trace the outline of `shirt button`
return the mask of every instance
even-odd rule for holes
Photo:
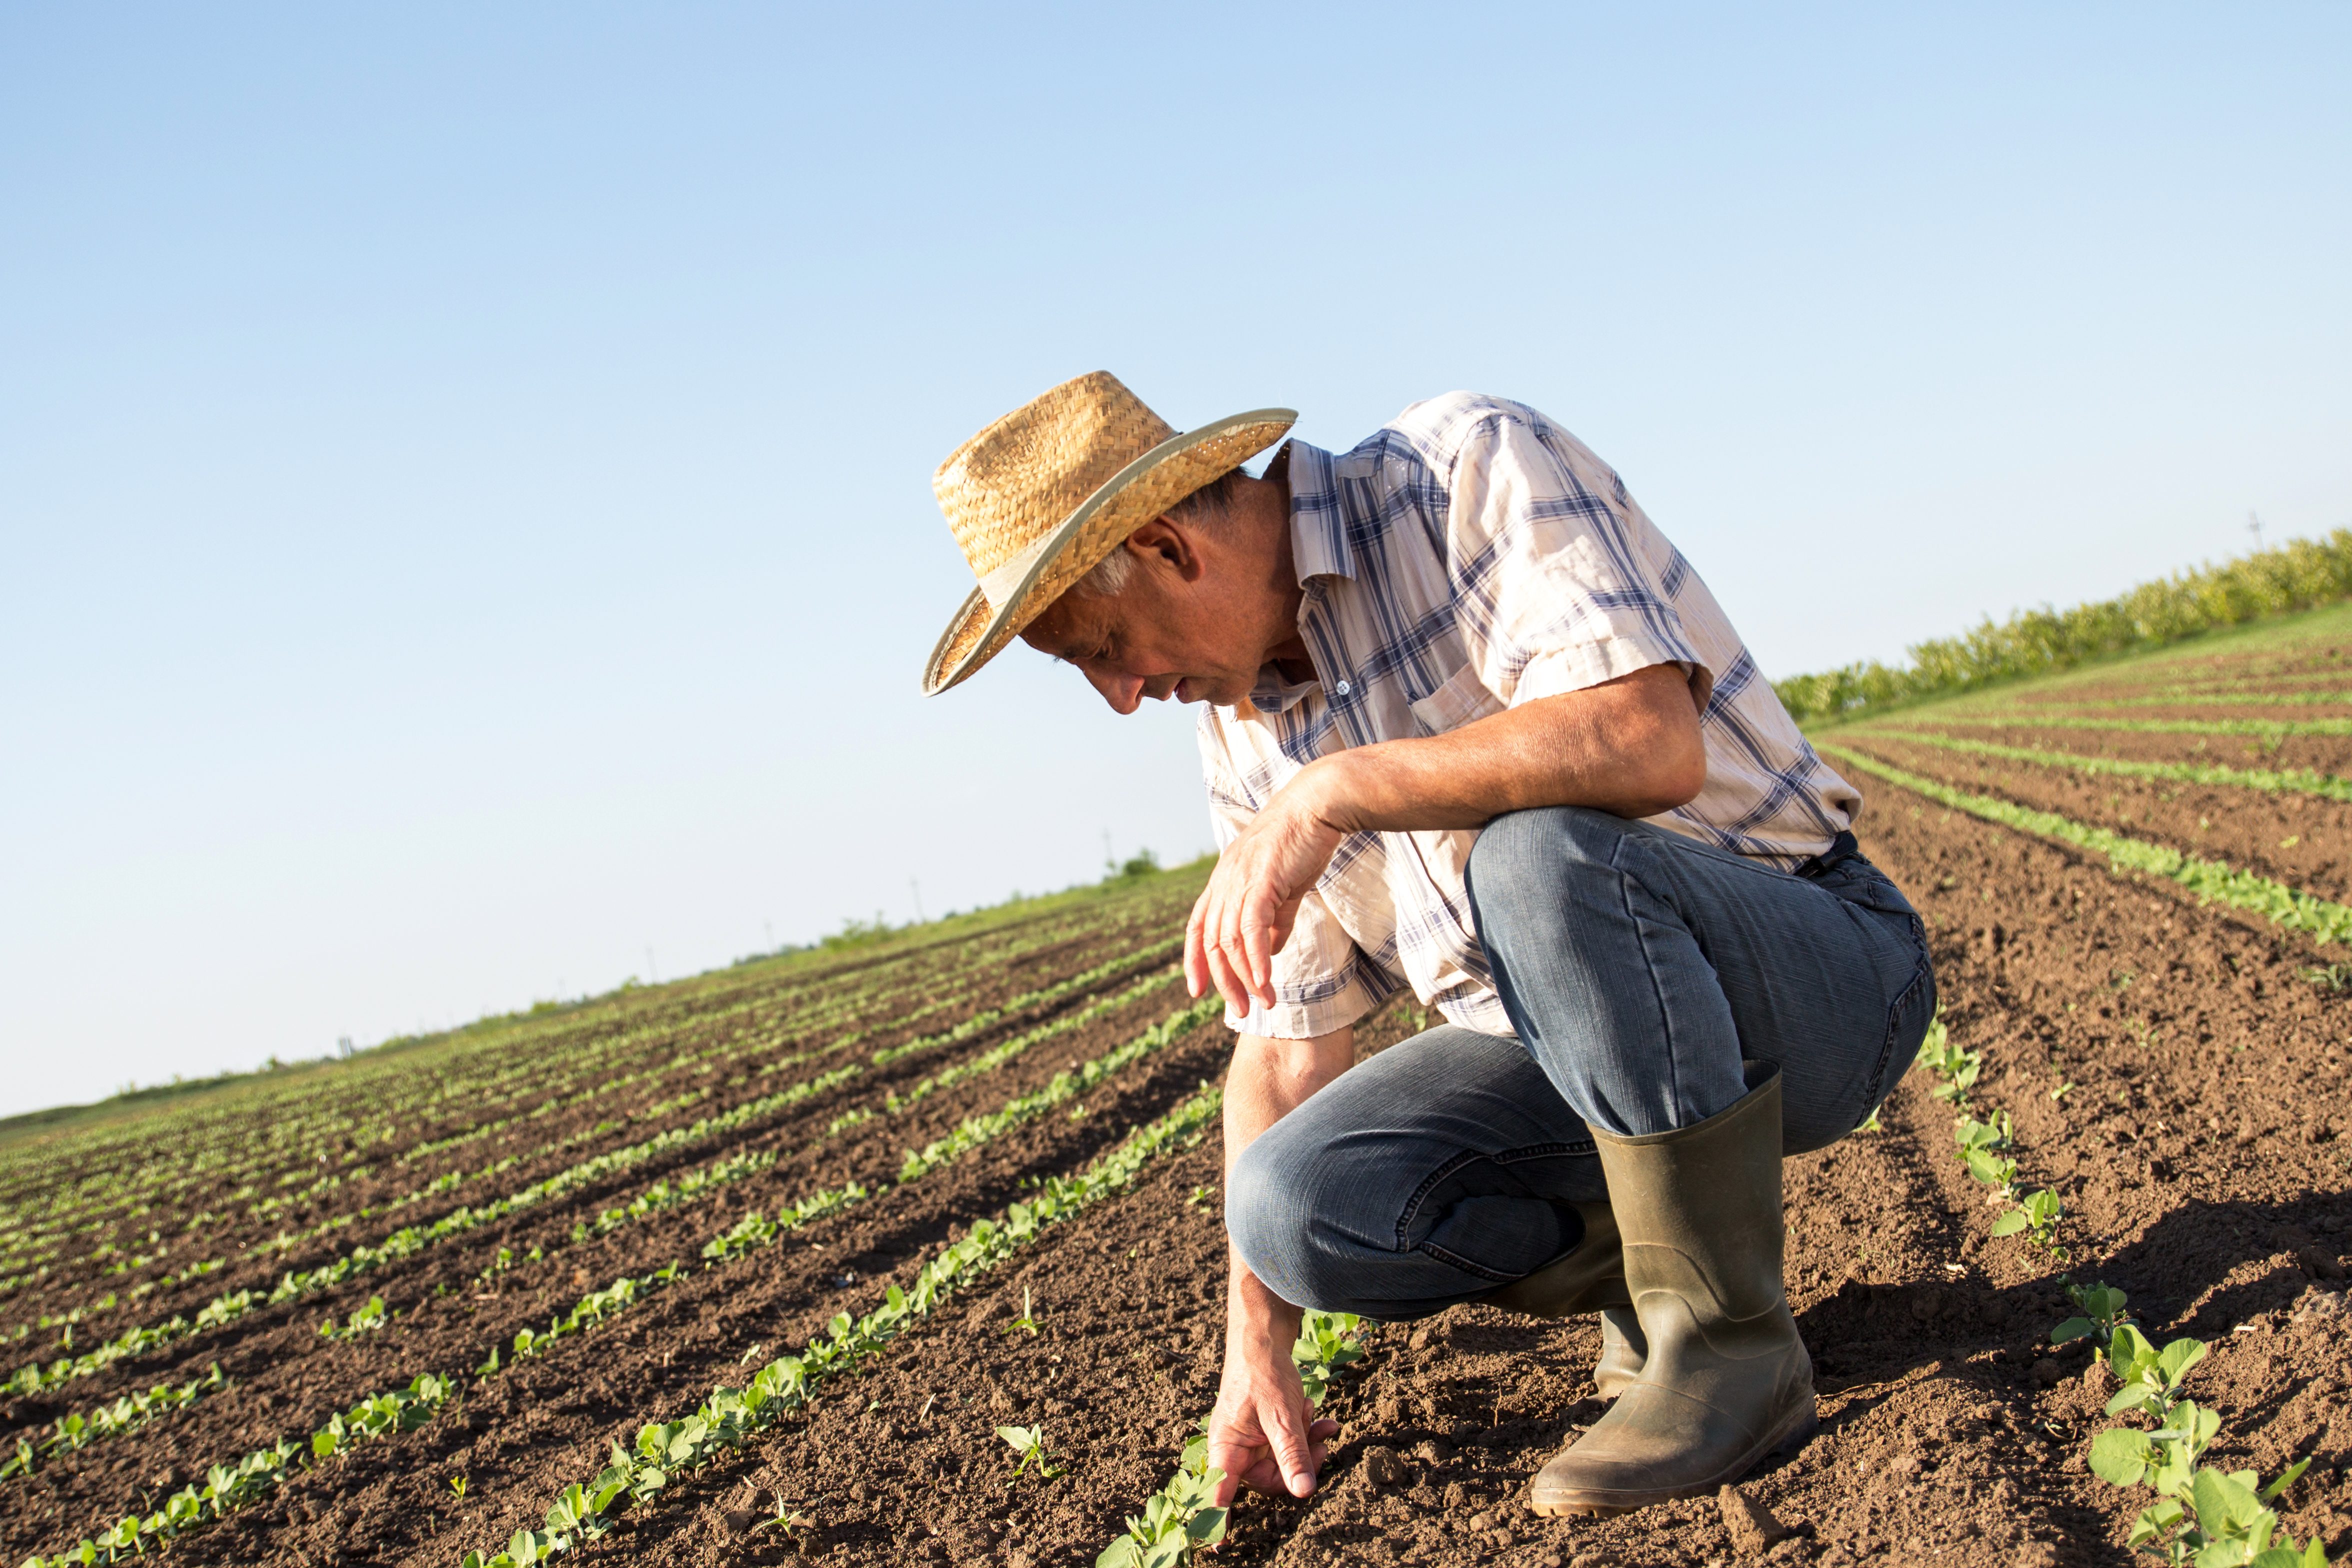
[[[1337,695],[1344,698],[1350,694],[1351,689],[1349,682],[1342,679],[1336,687]]]

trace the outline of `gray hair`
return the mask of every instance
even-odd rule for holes
[[[1189,525],[1213,527],[1224,521],[1230,514],[1244,476],[1237,468],[1196,489],[1159,514]],[[1135,556],[1124,548],[1124,540],[1073,586],[1073,592],[1092,598],[1111,598],[1125,589],[1132,578]]]

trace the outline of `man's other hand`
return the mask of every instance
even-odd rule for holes
[[[1245,1304],[1237,1299],[1229,1310],[1227,1354],[1219,1396],[1210,1417],[1207,1463],[1225,1474],[1215,1492],[1216,1506],[1229,1506],[1242,1484],[1262,1493],[1304,1498],[1311,1494],[1329,1442],[1339,1427],[1336,1419],[1316,1416],[1288,1351],[1299,1330],[1300,1313],[1249,1279],[1245,1290],[1258,1299]]]
[[[1318,787],[1328,770],[1321,762],[1304,771],[1274,798],[1222,852],[1215,868],[1192,912],[1185,933],[1185,971],[1190,993],[1198,997],[1215,988],[1236,1016],[1250,1014],[1253,999],[1274,1005],[1273,960],[1290,938],[1301,901],[1330,861],[1344,836],[1322,818]]]

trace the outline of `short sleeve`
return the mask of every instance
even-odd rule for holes
[[[1254,1001],[1247,1016],[1228,1013],[1226,1023],[1234,1031],[1273,1038],[1311,1039],[1347,1026],[1371,1011],[1395,989],[1394,984],[1364,958],[1319,891],[1311,890],[1303,898],[1291,934],[1272,963],[1275,1006]],[[1213,830],[1221,854],[1252,821],[1256,812],[1233,772],[1213,709],[1204,711],[1199,732]]]
[[[1460,626],[1483,684],[1510,706],[1597,685],[1657,664],[1681,665],[1702,694],[1714,677],[1686,636],[1664,579],[1676,560],[1663,540],[1611,504],[1615,478],[1596,464],[1590,474],[1522,420],[1496,417],[1485,422],[1459,452],[1449,479],[1448,558]]]

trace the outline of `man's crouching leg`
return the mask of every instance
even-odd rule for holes
[[[1460,1302],[1484,1300],[1553,1316],[1628,1303],[1592,1140],[1517,1041],[1445,1026],[1406,1041],[1355,1067],[1260,1135],[1234,1163],[1226,1222],[1239,1257],[1275,1294],[1296,1305],[1398,1321],[1422,1318]]]
[[[1613,1512],[1712,1491],[1814,1428],[1811,1364],[1782,1286],[1781,1157],[1843,1135],[1876,1104],[1901,1036],[1906,1065],[1933,999],[1916,917],[1865,860],[1843,877],[1801,878],[1598,812],[1563,808],[1510,815],[1488,826],[1473,854],[1470,881],[1481,937],[1515,1027],[1554,1086],[1591,1127],[1622,1247],[1624,1283],[1639,1338],[1640,1369],[1606,1415],[1536,1477],[1529,1503],[1543,1513]]]

